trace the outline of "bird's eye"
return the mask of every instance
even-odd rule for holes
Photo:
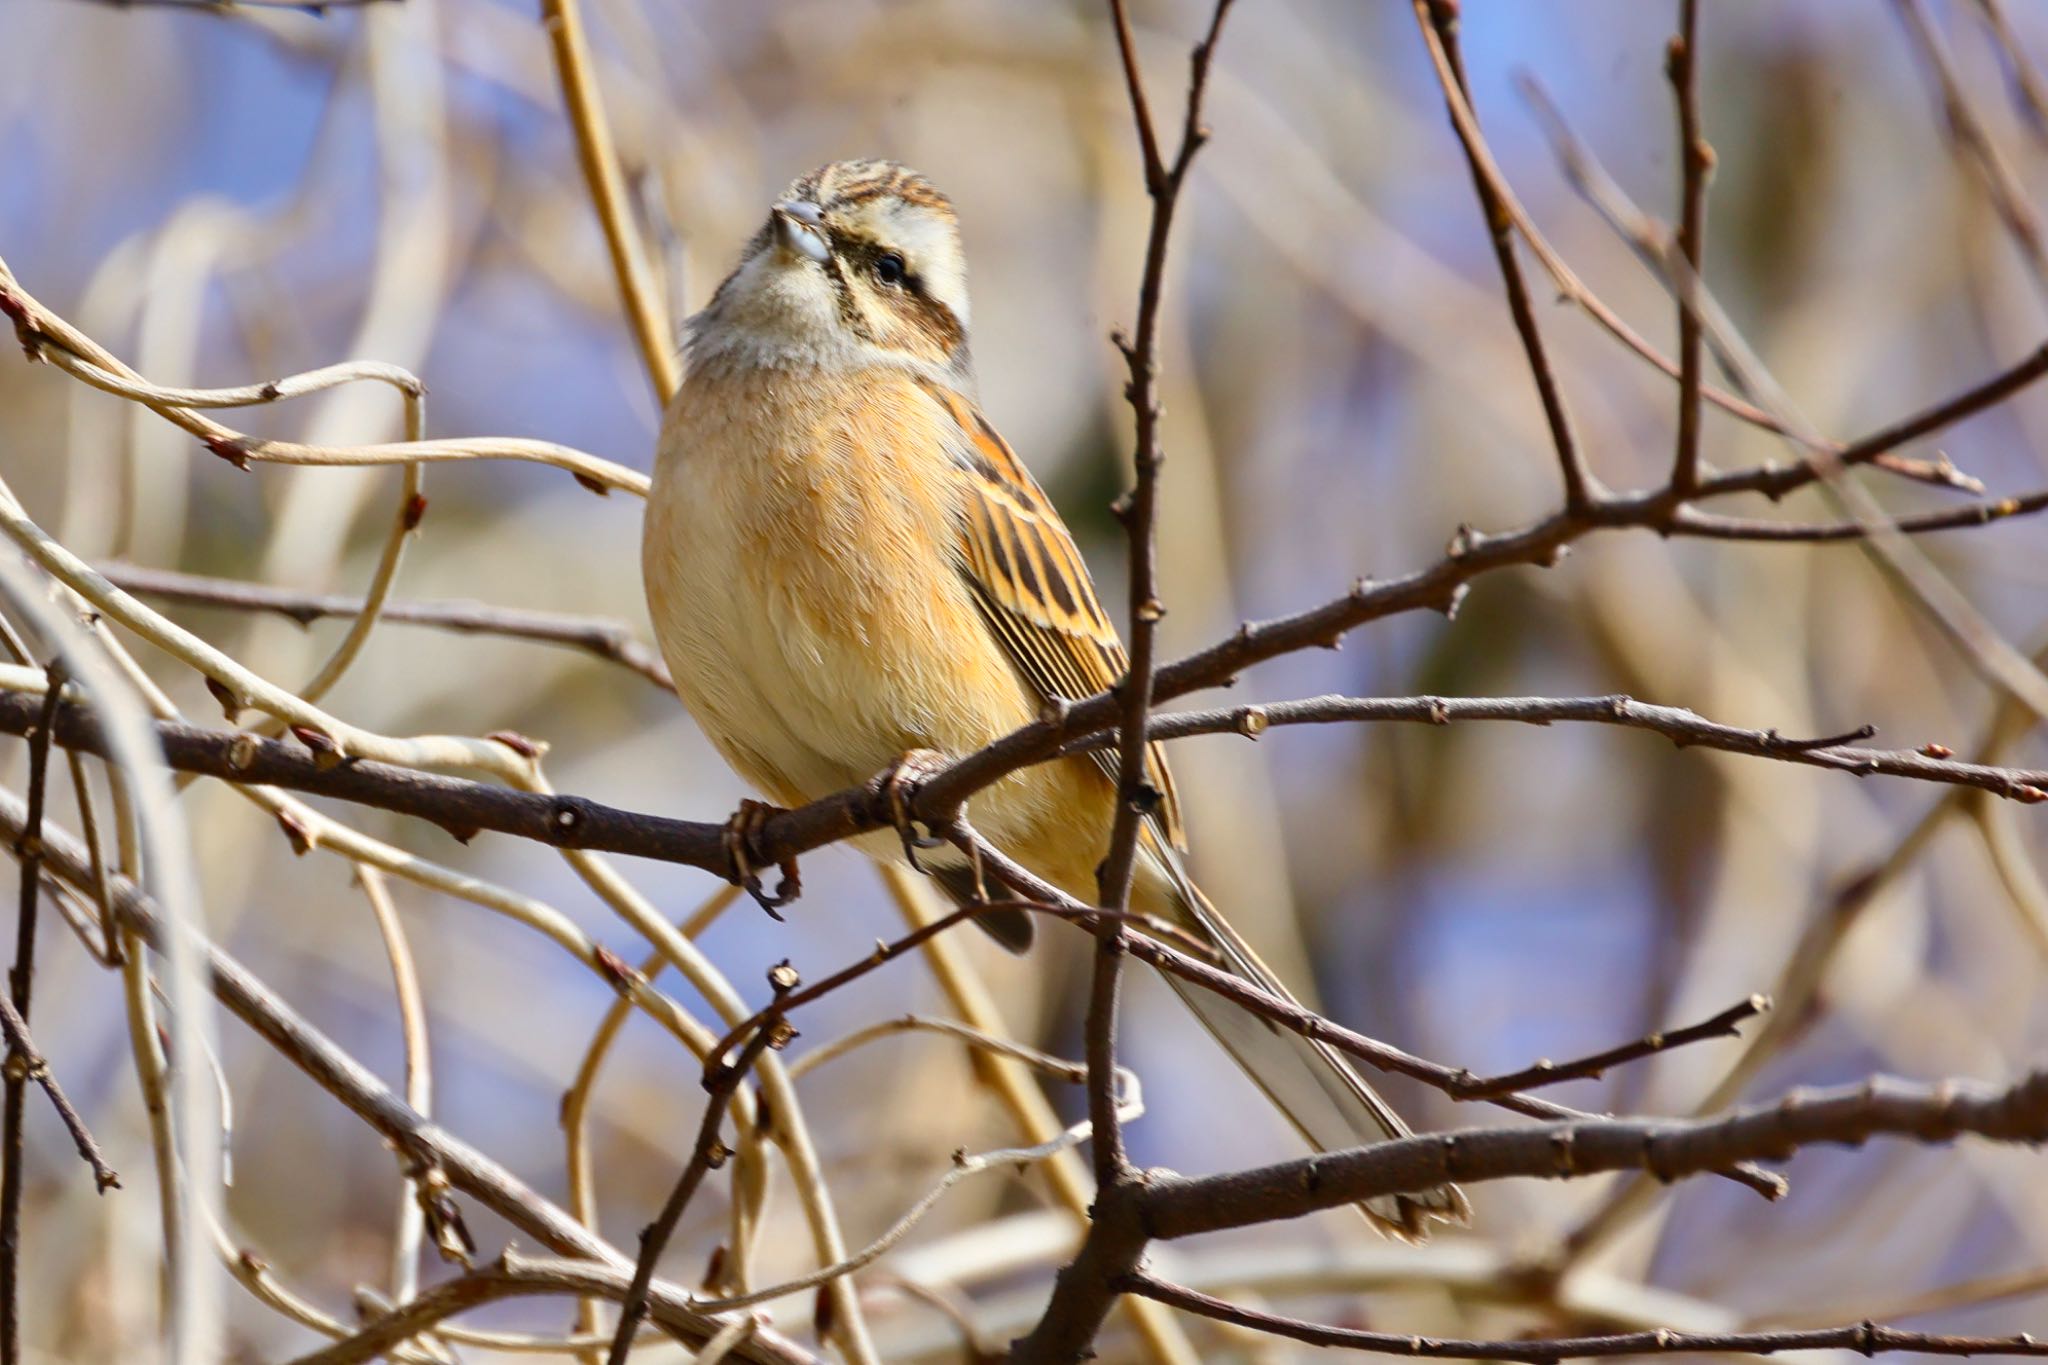
[[[877,258],[874,265],[875,274],[882,283],[889,285],[901,284],[905,278],[907,271],[905,260],[899,253],[889,252]]]

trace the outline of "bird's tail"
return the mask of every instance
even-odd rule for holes
[[[1411,1130],[1334,1049],[1249,1013],[1222,996],[1168,973],[1168,981],[1208,1031],[1312,1146],[1324,1152],[1409,1136]],[[1217,947],[1227,969],[1291,1003],[1292,996],[1187,876],[1177,857],[1148,837],[1146,851],[1166,875],[1192,924]],[[1372,1223],[1400,1240],[1425,1240],[1430,1220],[1462,1224],[1470,1221],[1470,1206],[1456,1186],[1446,1185],[1427,1190],[1373,1198],[1358,1205]]]

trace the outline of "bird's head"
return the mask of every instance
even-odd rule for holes
[[[770,209],[765,223],[748,244],[738,265],[690,326],[691,364],[719,363],[776,367],[852,367],[892,363],[961,382],[969,374],[965,269],[955,214],[948,199],[917,172],[890,161],[862,160],[833,163],[793,182]]]

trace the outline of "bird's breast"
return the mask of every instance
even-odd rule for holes
[[[669,413],[651,495],[644,560],[656,632],[683,699],[734,765],[778,800],[807,799],[867,777],[911,747],[967,753],[1030,719],[1033,710],[1014,671],[983,624],[958,564],[957,493],[935,406],[909,380],[886,376],[831,380],[782,372],[691,381]]]

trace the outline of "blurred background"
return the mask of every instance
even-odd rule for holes
[[[1179,745],[1199,877],[1288,979],[1351,1027],[1482,1073],[1594,1049],[1803,982],[1770,1047],[1724,1086],[1745,1045],[1717,1041],[1556,1092],[1580,1107],[1670,1113],[1878,1072],[2005,1080],[2039,1062],[2048,1032],[2040,818],[1910,785],[1691,751],[1631,731],[1466,726],[1310,728]],[[357,356],[409,366],[429,385],[428,434],[542,436],[646,470],[659,413],[626,327],[532,0],[398,0],[326,13],[8,0],[0,49],[0,253],[30,291],[160,384],[240,384]],[[1555,504],[1556,469],[1471,186],[1407,4],[1245,0],[1229,28],[1172,265],[1165,322],[1167,655],[1434,559],[1459,525],[1506,530]],[[916,165],[951,195],[965,224],[984,404],[1066,513],[1110,602],[1120,600],[1121,536],[1106,507],[1128,476],[1129,420],[1109,328],[1133,316],[1147,210],[1112,38],[1093,0],[588,1],[600,87],[662,287],[678,318],[704,301],[784,183],[828,159],[881,154]],[[1378,1245],[1348,1212],[1160,1250],[1162,1268],[1215,1291],[1390,1330],[1486,1334],[1645,1322],[1718,1327],[1926,1310],[1908,1325],[1985,1333],[2039,1327],[2048,1268],[2048,1179],[2028,1152],[1895,1146],[1802,1155],[1777,1206],[1724,1181],[1694,1181],[1587,1238],[1611,1182],[1478,1189],[1476,1227],[1417,1251]],[[1809,418],[1848,439],[1967,387],[2040,344],[2044,294],[1950,130],[1912,6],[1788,1],[1703,7],[1701,107],[1716,151],[1704,277]],[[1881,744],[1974,746],[1997,700],[1857,548],[1683,543],[1623,532],[1585,540],[1561,566],[1482,578],[1454,622],[1418,614],[1249,672],[1233,700],[1341,693],[1629,693],[1797,736],[1878,725]],[[40,523],[85,557],[359,594],[386,537],[398,472],[229,466],[150,413],[41,367],[0,358],[0,471]],[[1563,181],[1512,80],[1532,72],[1623,185],[1657,215],[1676,213],[1678,149],[1663,61],[1676,3],[1469,4],[1463,32],[1475,103],[1506,174],[1558,248],[1600,296],[1667,354],[1676,328],[1667,296]],[[634,808],[718,821],[745,795],[672,698],[634,673],[570,650],[386,624],[327,704],[381,733],[518,731],[546,740],[557,787]],[[128,1185],[98,1200],[47,1111],[30,1104],[27,1334],[42,1360],[148,1360],[155,1351],[160,1225],[117,985],[56,926],[43,946],[37,1033]],[[612,994],[542,935],[460,900],[393,883],[428,992],[438,1119],[559,1201],[567,1197],[558,1106]],[[381,1141],[230,1020],[220,1059],[234,1092],[232,1238],[344,1320],[357,1285],[386,1285],[398,1181]],[[402,1056],[384,948],[345,859],[293,852],[269,815],[206,783],[187,792],[212,933],[393,1084]],[[588,613],[646,628],[637,571],[639,504],[530,465],[440,466],[397,593]],[[949,1151],[1009,1144],[1015,1133],[954,1042],[915,1035],[874,1043],[801,1083],[851,1242],[865,1243],[943,1172]],[[891,1359],[957,1359],[957,1331],[890,1277],[937,1286],[999,1343],[1029,1321],[1071,1236],[1036,1173],[963,1185],[866,1284]],[[1155,980],[1136,981],[1125,1039],[1149,1106],[1128,1134],[1138,1160],[1201,1172],[1293,1156],[1296,1143]],[[620,1037],[589,1112],[602,1229],[628,1247],[685,1160],[702,1101],[696,1060],[640,1017]],[[1616,488],[1660,482],[1671,460],[1675,386],[1552,296],[1532,264],[1541,319],[1593,467]],[[805,860],[806,895],[780,925],[743,903],[702,933],[704,949],[751,1001],[779,958],[818,978],[902,924],[871,868],[836,848]],[[1933,33],[2030,204],[2048,182],[2048,130],[2030,118],[1990,17],[2048,61],[2048,10],[1926,0]],[[629,961],[647,948],[548,850],[338,807],[332,813],[382,840],[548,902]],[[1923,544],[2013,641],[2043,643],[2041,529],[2024,519]],[[963,943],[1020,1038],[1078,1056],[1077,934],[1055,928],[1025,962]],[[2048,394],[2031,391],[1940,436],[1938,449],[1997,494],[2043,485]],[[306,676],[344,629],[179,606],[171,614],[273,679]],[[257,433],[342,444],[398,437],[392,394],[362,386],[231,418]],[[820,1004],[789,1056],[878,1019],[948,1008],[921,961],[908,960]],[[1133,12],[1162,122],[1172,120],[1205,4],[1140,0]],[[231,1289],[237,1358],[286,1359],[319,1338]],[[1720,469],[1791,458],[1782,442],[1708,410],[1704,456]],[[664,1266],[693,1283],[724,1226],[725,1184],[714,1179]],[[719,885],[692,869],[621,864],[665,915],[684,917]],[[812,1264],[787,1182],[770,1198],[764,1277]],[[1497,1121],[1396,1080],[1387,1089],[1421,1128]],[[538,1299],[476,1315],[477,1323],[566,1332],[567,1305]],[[1580,1277],[1563,1297],[1501,1273],[1571,1247]],[[147,659],[188,715],[219,715],[191,672]],[[1888,507],[1942,507],[1957,494],[1870,475]],[[1205,1358],[1291,1358],[1193,1324]],[[486,1255],[509,1234],[472,1209]],[[808,1299],[776,1317],[802,1336]]]

